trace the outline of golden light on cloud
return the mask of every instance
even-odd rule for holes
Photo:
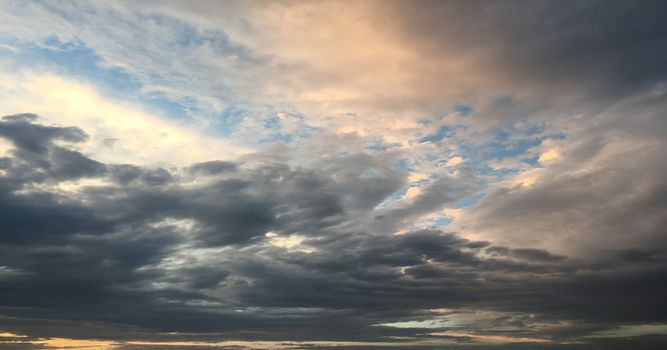
[[[465,160],[461,157],[459,156],[455,156],[451,158],[450,158],[445,165],[446,167],[450,167],[455,166],[460,164]]]
[[[43,345],[54,348],[74,349],[79,350],[113,350],[118,343],[113,341],[93,340],[70,339],[66,338],[50,338],[48,339],[35,341],[32,343]]]
[[[538,180],[542,169],[532,169],[521,173],[514,177],[511,181],[511,186],[515,186],[519,185],[523,187],[532,187]]]
[[[163,346],[174,347],[176,350],[179,347],[238,347],[246,349],[263,349],[261,350],[280,349],[301,349],[323,347],[352,347],[365,348],[369,347],[382,348],[398,348],[426,346],[435,346],[439,345],[452,344],[452,342],[438,339],[432,339],[428,340],[423,340],[398,343],[394,342],[375,341],[320,341],[316,340],[312,341],[231,341],[209,342],[189,342],[181,341],[163,342],[131,341],[127,342],[128,345]]]
[[[500,335],[486,335],[470,333],[460,332],[440,332],[436,333],[431,333],[431,335],[442,336],[460,337],[471,338],[477,341],[481,342],[504,343],[551,343],[552,341],[547,339],[530,337],[516,337]]]
[[[412,199],[416,197],[421,193],[421,189],[417,187],[411,187],[406,191],[405,196],[405,198],[408,199]]]
[[[16,334],[8,332],[2,332],[1,334],[0,332],[0,337],[4,337],[19,338],[24,338],[28,336]]]
[[[560,154],[557,150],[553,149],[551,149],[541,154],[539,158],[538,159],[539,162],[543,164],[550,161],[560,158]]]
[[[470,231],[464,231],[461,233],[464,238],[471,240],[480,240],[482,239],[482,235],[476,232]]]
[[[450,208],[444,208],[441,213],[452,219],[456,219],[460,217],[463,213],[463,211],[462,209]]]
[[[427,179],[429,176],[425,174],[417,172],[413,172],[409,174],[408,181],[412,183]]]
[[[246,349],[291,349],[296,347],[294,343],[290,342],[255,341],[231,341],[209,342],[199,342],[177,341],[166,341],[162,342],[158,341],[131,341],[126,344],[132,345],[155,346],[164,346],[173,347],[177,349],[180,347],[219,347],[223,346],[228,347],[238,347]]]

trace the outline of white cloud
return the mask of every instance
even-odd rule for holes
[[[0,71],[0,108],[7,114],[30,112],[40,115],[45,122],[67,126],[76,125],[89,134],[90,140],[81,146],[83,151],[104,162],[150,164],[162,163],[183,164],[214,159],[234,158],[248,151],[221,139],[206,136],[204,131],[169,121],[139,106],[103,96],[91,86],[71,78],[48,73],[30,72],[10,73]]]

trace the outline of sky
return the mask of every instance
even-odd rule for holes
[[[216,1],[1,1],[0,6],[0,348],[9,350],[396,349],[506,350],[539,349],[656,349],[667,347],[667,30],[665,1],[426,0]]]

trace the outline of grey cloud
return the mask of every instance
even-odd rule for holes
[[[521,248],[511,249],[506,247],[498,246],[491,246],[486,249],[486,252],[492,254],[492,255],[509,256],[515,257],[521,259],[535,260],[539,261],[541,260],[546,261],[561,260],[566,257],[551,254],[547,251],[538,249],[528,248]]]
[[[16,115],[4,116],[2,119],[2,125],[0,129],[0,135],[14,143],[20,150],[25,150],[36,153],[44,153],[52,143],[54,141],[59,140],[71,142],[80,142],[86,140],[88,136],[80,129],[75,127],[55,127],[31,124],[38,118],[35,114],[25,113]]]
[[[515,97],[523,96],[532,98],[518,101],[524,107],[514,106],[504,118],[520,120],[544,112],[545,106],[557,107],[552,114],[571,110],[569,106],[576,104],[584,110],[593,106],[595,101],[607,104],[622,96],[665,81],[667,72],[663,63],[667,58],[667,27],[659,14],[665,11],[665,4],[660,1],[647,1],[640,3],[630,3],[622,1],[575,1],[564,5],[556,1],[506,1],[495,3],[480,1],[451,1],[446,3],[435,1],[390,1],[391,17],[402,24],[400,34],[412,41],[417,48],[437,57],[445,57],[452,51],[474,63],[478,69],[496,79],[495,96],[488,91],[481,92],[490,98],[489,103],[499,96],[516,93]],[[484,114],[486,118],[493,119],[503,117],[497,105]]]
[[[43,336],[93,337],[106,339],[186,340],[190,339],[351,340],[390,340],[398,336],[428,338],[429,329],[377,326],[386,323],[433,318],[432,309],[485,310],[514,316],[493,321],[510,324],[530,321],[519,316],[532,314],[546,322],[566,321],[575,324],[562,333],[499,333],[503,335],[546,335],[562,339],[578,339],[592,332],[626,323],[664,322],[665,309],[655,305],[665,292],[663,256],[656,252],[639,251],[612,252],[593,262],[561,257],[550,251],[498,245],[494,242],[468,240],[456,234],[428,228],[394,236],[398,223],[374,229],[376,206],[406,184],[400,173],[393,168],[394,161],[370,154],[344,155],[311,168],[294,168],[280,162],[230,163],[207,163],[183,169],[154,169],[129,165],[103,164],[95,172],[87,169],[94,161],[78,153],[74,159],[52,155],[69,148],[45,142],[39,156],[44,162],[34,162],[31,152],[10,151],[7,164],[29,163],[36,169],[67,169],[66,174],[45,170],[40,180],[46,184],[91,175],[109,183],[78,188],[76,195],[35,187],[19,191],[35,181],[8,166],[0,180],[2,233],[0,237],[0,265],[23,272],[0,280],[0,310],[12,332]],[[479,188],[473,180],[444,178],[425,190],[425,195],[398,217],[410,217],[455,201]],[[264,234],[270,230],[280,239],[299,233],[308,251],[273,245]],[[33,119],[22,126],[29,134],[45,128]],[[200,175],[203,181],[194,186],[190,180]],[[365,195],[365,184],[374,182]],[[445,326],[434,331],[453,331]],[[164,332],[180,332],[184,335],[169,335]]]
[[[235,163],[224,161],[209,161],[195,164],[190,167],[190,171],[196,174],[213,175],[225,172],[233,171],[237,169],[237,167]]]
[[[424,186],[419,195],[404,205],[383,210],[378,210],[371,225],[374,229],[385,232],[390,231],[400,225],[414,220],[423,215],[435,212],[443,208],[452,208],[460,201],[477,193],[481,188],[481,182],[471,173],[462,172],[465,175],[451,175],[445,174],[430,184]]]
[[[667,159],[667,144],[662,136],[667,129],[664,117],[664,91],[624,98],[615,106],[595,116],[593,124],[575,120],[569,125],[570,133],[561,146],[553,146],[560,151],[560,158],[541,169],[534,184],[529,187],[504,183],[487,190],[486,196],[463,217],[463,225],[474,231],[486,232],[485,238],[498,242],[527,247],[537,247],[561,253],[585,256],[607,249],[644,249],[665,246],[664,227],[667,210],[665,199],[667,184],[664,176]]]
[[[19,114],[3,117],[0,123],[0,136],[12,142],[16,147],[13,151],[17,156],[13,161],[6,159],[4,165],[0,165],[4,171],[14,176],[20,176],[23,181],[30,179],[35,182],[41,182],[47,179],[62,180],[75,179],[83,177],[92,177],[99,175],[105,171],[104,165],[85,156],[77,151],[59,146],[53,142],[63,141],[73,144],[85,141],[88,137],[81,129],[74,127],[68,127],[46,126],[32,123],[38,118],[33,114]]]

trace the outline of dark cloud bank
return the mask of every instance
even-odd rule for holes
[[[636,349],[666,342],[663,336],[605,339],[586,336],[621,325],[665,323],[667,310],[662,300],[667,293],[665,250],[620,250],[587,260],[556,255],[543,250],[499,246],[489,242],[467,240],[453,233],[427,229],[397,236],[389,234],[394,224],[377,224],[385,218],[372,208],[404,185],[402,175],[369,154],[348,154],[317,169],[299,169],[259,157],[236,163],[215,161],[170,169],[99,163],[71,148],[88,137],[77,127],[44,126],[31,114],[5,116],[0,124],[0,136],[14,144],[8,156],[0,159],[0,219],[3,229],[0,238],[0,294],[3,329],[36,337],[165,340],[265,339],[274,340],[352,340],[377,341],[430,338],[429,333],[462,330],[446,325],[429,329],[381,326],[386,323],[426,320],[442,316],[432,309],[489,311],[495,313],[482,321],[479,331],[514,337],[536,337],[556,341],[577,341],[568,345],[512,345],[512,348],[536,347],[559,348],[622,348],[631,342]],[[474,192],[473,180],[450,178],[434,184],[427,192],[442,191],[443,205]],[[287,248],[274,245],[269,241],[295,233],[305,236],[301,246]],[[85,178],[101,181],[70,192],[54,187]],[[391,214],[407,218],[422,210],[417,202]],[[535,325],[559,323],[565,326],[541,329]],[[466,190],[454,194],[444,182]],[[451,337],[465,344],[473,340],[463,337]],[[374,168],[372,179],[362,170]],[[514,326],[510,332],[495,326]]]

